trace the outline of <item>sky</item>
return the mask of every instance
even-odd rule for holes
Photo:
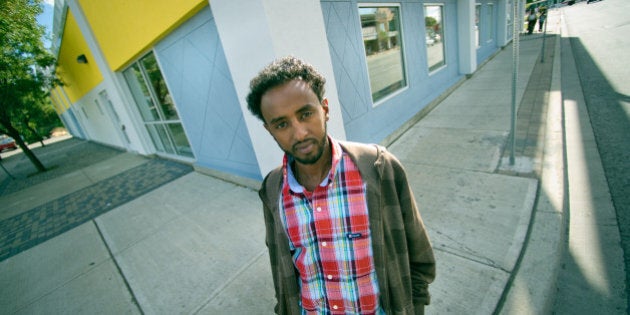
[[[46,48],[50,48],[52,33],[53,16],[54,8],[54,0],[43,0],[42,2],[43,8],[43,12],[37,18],[38,24],[42,25],[46,27],[47,38],[44,39],[44,45]]]

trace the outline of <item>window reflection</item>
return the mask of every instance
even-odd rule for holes
[[[429,73],[445,65],[445,54],[443,24],[443,7],[440,5],[425,5],[425,38],[427,50],[427,60],[429,71]]]
[[[153,54],[149,54],[141,60],[142,63],[147,73],[161,107],[165,120],[176,120],[179,118],[166,84],[158,67],[157,62]]]
[[[194,157],[189,143],[181,123],[174,103],[172,99],[155,57],[153,53],[149,53],[126,69],[123,73],[145,125],[147,132],[150,136],[157,151],[169,154],[174,154],[187,157]]]
[[[402,45],[398,7],[360,7],[359,10],[361,21],[362,33],[366,56],[372,98],[375,103],[395,91],[400,89],[406,85],[404,65],[403,60]]]
[[[160,120],[152,98],[149,92],[141,70],[138,64],[135,64],[128,69],[124,73],[125,78],[129,86],[135,101],[142,117],[145,122]]]

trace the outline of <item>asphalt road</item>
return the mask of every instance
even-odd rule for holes
[[[628,80],[630,76],[630,37],[627,33],[630,29],[630,2],[622,0],[605,0],[588,4],[584,1],[562,8],[580,83],[593,130],[597,147],[617,218],[621,239],[621,246],[624,252],[624,261],[626,273],[625,288],[627,294],[630,289],[630,85]],[[630,313],[630,309],[620,310],[620,314]],[[605,246],[620,246],[610,243]]]

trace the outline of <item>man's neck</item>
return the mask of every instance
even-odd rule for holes
[[[318,161],[312,164],[303,164],[296,161],[294,163],[294,174],[298,182],[309,191],[313,191],[324,179],[328,174],[332,165],[332,150],[330,141],[327,141],[327,144],[322,155]]]

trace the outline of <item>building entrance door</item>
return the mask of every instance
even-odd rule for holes
[[[105,110],[113,123],[116,127],[116,132],[126,148],[129,149],[130,141],[126,131],[126,126],[121,122],[120,117],[116,111],[108,95],[106,90],[104,90],[99,93],[99,98],[101,103],[104,104]]]

